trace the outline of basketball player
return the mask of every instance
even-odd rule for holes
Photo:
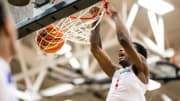
[[[92,32],[90,40],[91,44],[91,51],[99,63],[102,69],[112,80],[112,82],[110,90],[106,101],[145,101],[145,97],[144,95],[146,91],[148,82],[148,75],[149,77],[148,69],[146,63],[147,53],[145,48],[141,45],[137,43],[133,43],[129,37],[128,32],[125,26],[122,21],[121,17],[119,15],[116,11],[112,11],[112,18],[116,25],[116,29],[117,37],[119,42],[122,46],[124,48],[119,49],[119,65],[113,63],[106,53],[102,50],[101,39],[99,34],[100,28],[99,24],[96,29]],[[108,34],[112,34],[110,33],[105,33]]]
[[[16,53],[16,49],[15,45],[16,35],[17,34],[15,28],[14,22],[11,16],[8,12],[8,10],[4,7],[5,5],[4,0],[0,0],[0,33],[0,101],[17,101],[17,98],[16,98],[14,93],[15,89],[15,85],[12,79],[10,69],[9,63],[13,55],[14,56]]]

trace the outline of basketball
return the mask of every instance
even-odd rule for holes
[[[48,53],[55,53],[61,49],[64,44],[64,41],[63,36],[64,36],[63,32],[59,26],[52,24],[50,25],[49,25],[43,29],[39,31],[37,38],[37,43],[39,47],[43,52]]]

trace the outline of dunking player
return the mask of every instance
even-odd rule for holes
[[[91,51],[99,63],[103,71],[111,78],[112,78],[112,82],[110,90],[107,99],[107,101],[145,101],[145,97],[144,94],[145,94],[148,82],[148,78],[149,74],[148,69],[146,63],[147,53],[145,48],[141,45],[137,43],[133,43],[129,37],[128,32],[119,15],[116,11],[112,11],[112,18],[116,25],[116,30],[119,43],[124,47],[119,50],[119,63],[120,65],[114,64],[107,55],[102,49],[101,41],[99,33],[100,27],[99,25],[93,32],[92,30],[92,32],[90,40],[91,44]],[[120,67],[121,64],[123,68]],[[108,33],[106,34],[110,34],[112,33]]]

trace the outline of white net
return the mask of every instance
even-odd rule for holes
[[[91,43],[89,41],[91,31],[96,28],[97,25],[99,24],[103,17],[105,13],[105,10],[104,5],[101,1],[100,3],[98,3],[77,13],[72,16],[76,18],[68,17],[64,18],[57,22],[59,23],[55,24],[63,31],[64,36],[62,37],[61,38],[65,39],[63,40],[68,40],[74,42],[83,44],[87,44]],[[53,35],[52,36],[54,30],[58,28],[56,27],[51,30],[53,31],[46,31],[47,33],[44,37],[51,36],[55,38],[51,40],[50,41],[51,42],[47,42],[50,40],[45,39],[47,38],[43,38],[41,39],[47,41],[45,49],[46,49],[53,44],[57,45],[62,42],[52,40],[57,40],[58,38],[59,37],[55,36],[59,34]],[[91,16],[93,15],[90,12],[91,9],[95,7],[98,8],[99,8],[97,13],[96,16],[92,17],[88,17]],[[37,32],[37,35],[39,35],[42,30],[46,30],[46,28],[44,28]],[[94,22],[98,22],[94,25],[93,24]],[[38,44],[41,45],[41,43]],[[86,19],[81,19],[84,18]]]
[[[59,21],[58,26],[60,26],[60,29],[61,27],[64,33],[64,38],[67,40],[72,41],[78,43],[85,44],[89,44],[89,40],[91,31],[95,29],[96,27],[101,21],[105,12],[105,10],[103,6],[104,6],[103,4],[99,5],[95,4],[97,5],[88,8],[84,10],[79,12],[77,15],[80,15],[75,19],[73,19],[69,17],[63,19]],[[100,10],[95,18],[86,20],[79,19],[82,17],[86,17],[85,16],[89,15],[89,11],[94,7],[96,7],[100,8]],[[96,22],[97,20],[97,23],[93,26],[92,26],[94,22]]]

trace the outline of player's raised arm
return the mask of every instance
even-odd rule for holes
[[[143,59],[144,57],[138,54],[132,43],[131,39],[130,39],[128,31],[125,26],[125,24],[123,24],[123,22],[120,16],[116,11],[112,11],[113,16],[112,17],[112,18],[114,21],[116,25],[116,31],[119,43],[121,44],[127,53],[131,58],[134,63],[134,64],[139,72],[141,72],[145,73],[146,76],[147,73],[147,69],[145,61],[145,59]]]
[[[109,57],[108,56],[102,49],[102,47],[100,35],[99,33],[100,29],[100,25],[98,25],[94,31],[93,29],[91,36],[90,35],[91,50],[92,53],[97,60],[104,72],[105,72],[111,79],[115,71],[115,65],[111,62]]]

